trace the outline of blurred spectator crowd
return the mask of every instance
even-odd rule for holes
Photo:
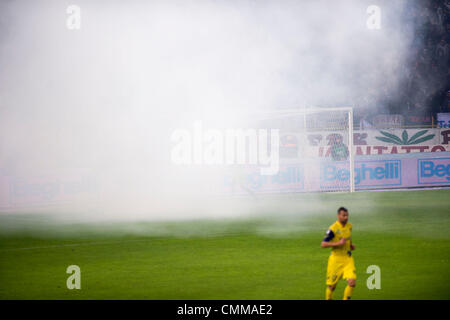
[[[450,54],[450,0],[419,0],[408,2],[403,13],[404,20],[408,22],[406,27],[412,27],[414,35],[411,47],[411,53],[407,62],[400,71],[404,80],[400,85],[398,93],[394,96],[379,91],[375,96],[378,104],[384,105],[389,113],[404,115],[407,124],[431,124],[432,119],[438,112],[450,112],[450,66],[449,62]],[[361,114],[361,119],[370,119],[365,115]]]
[[[450,30],[450,1],[436,0],[422,0],[414,5],[408,6],[405,14],[412,19],[415,27],[415,35],[412,50],[412,56],[411,65],[407,77],[404,100],[408,110],[412,111],[445,112],[449,112],[448,98],[448,94],[450,79],[449,50]]]

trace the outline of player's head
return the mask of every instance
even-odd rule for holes
[[[339,222],[343,224],[347,223],[349,214],[348,215],[348,210],[344,207],[340,207],[337,211],[337,215]]]

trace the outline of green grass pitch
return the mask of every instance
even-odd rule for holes
[[[325,274],[329,249],[320,249],[320,243],[328,226],[335,222],[335,209],[342,205],[349,208],[353,230],[354,254],[358,277],[353,299],[450,299],[450,190],[422,191],[371,192],[348,194],[293,195],[269,196],[250,201],[258,201],[260,210],[249,216],[239,218],[161,222],[139,222],[81,223],[75,224],[53,223],[44,216],[9,214],[0,214],[0,299],[323,299],[325,291]],[[66,267],[77,264],[81,269],[81,290],[68,290],[66,286]],[[369,290],[365,284],[369,275],[365,271],[372,264],[381,268],[381,289]],[[345,283],[341,280],[333,298],[341,299]]]

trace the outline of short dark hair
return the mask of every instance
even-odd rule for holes
[[[341,211],[348,212],[348,210],[344,207],[339,207],[339,209],[337,211],[338,215]]]

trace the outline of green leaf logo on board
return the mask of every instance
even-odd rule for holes
[[[419,144],[426,141],[433,139],[435,136],[435,134],[432,134],[424,136],[428,131],[429,130],[422,130],[417,132],[409,138],[407,131],[405,129],[402,133],[401,137],[399,137],[395,135],[385,131],[380,131],[380,133],[384,136],[380,137],[375,137],[377,140],[398,145],[410,145]]]

